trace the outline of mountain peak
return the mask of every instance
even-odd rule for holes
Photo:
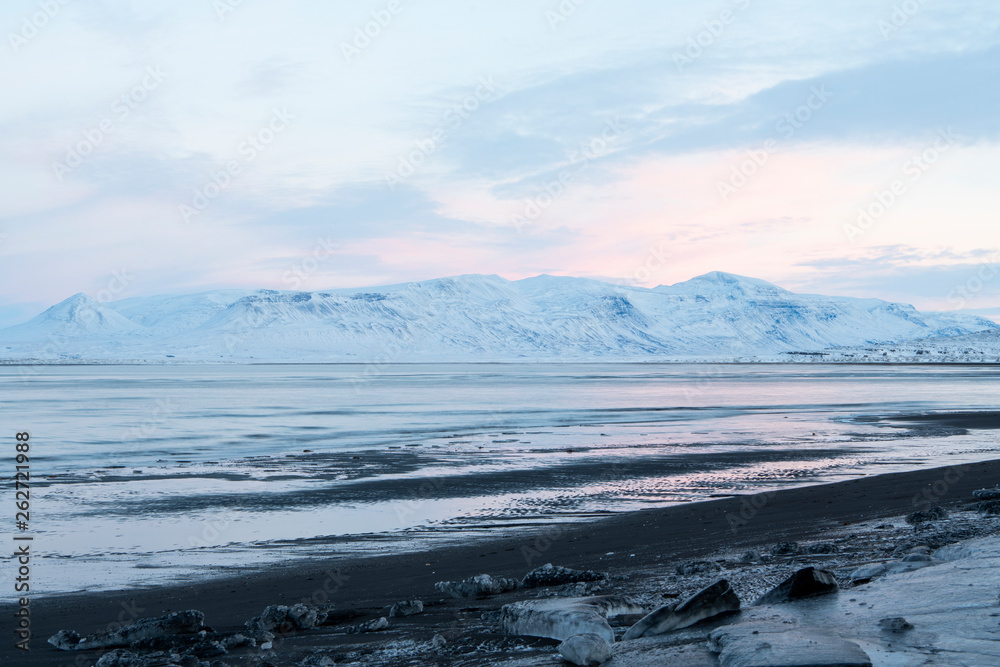
[[[774,284],[760,279],[719,271],[713,271],[670,286],[661,286],[656,289],[671,290],[690,288],[702,290],[707,288],[713,291],[736,291],[747,293],[790,294],[788,291]]]

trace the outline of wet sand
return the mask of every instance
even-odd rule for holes
[[[576,568],[601,570],[617,575],[655,567],[663,561],[694,558],[725,549],[749,548],[789,540],[805,540],[825,530],[861,521],[903,515],[932,503],[947,506],[965,502],[973,490],[1000,483],[1000,459],[952,467],[937,467],[742,497],[738,496],[614,516],[592,522],[555,525],[544,531],[491,531],[490,536],[462,546],[449,547],[413,554],[317,559],[306,564],[272,568],[243,576],[147,590],[81,594],[32,600],[32,650],[29,656],[17,651],[17,665],[93,664],[99,653],[71,654],[51,648],[44,640],[62,628],[86,634],[107,629],[110,622],[189,609],[204,611],[207,624],[220,631],[235,630],[270,604],[293,604],[302,600],[334,605],[340,610],[376,610],[403,599],[438,600],[433,583],[487,573],[497,576],[521,577],[532,568],[548,562]],[[12,635],[6,631],[0,657],[14,657]],[[456,601],[443,605],[456,615],[470,601]],[[440,622],[440,613],[414,617],[425,623]],[[5,601],[0,612],[8,620],[14,607]],[[310,641],[304,637],[291,639],[288,644]]]

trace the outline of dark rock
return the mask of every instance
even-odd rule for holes
[[[579,634],[566,639],[559,645],[558,650],[561,656],[571,664],[581,666],[598,665],[612,658],[612,647],[605,638],[596,634]]]
[[[991,489],[980,489],[973,492],[973,496],[976,500],[987,501],[1000,500],[1000,485]]]
[[[899,633],[907,631],[915,627],[904,618],[900,617],[893,617],[879,620],[879,626],[881,630],[888,632]]]
[[[676,573],[683,576],[701,574],[706,574],[718,572],[723,569],[718,563],[710,561],[690,561],[676,567]]]
[[[947,512],[941,507],[937,506],[926,510],[919,510],[905,517],[906,523],[913,525],[947,518]]]
[[[756,601],[755,605],[775,604],[839,592],[839,585],[835,576],[831,571],[808,567],[799,570]]]
[[[422,613],[424,609],[423,601],[417,600],[411,601],[403,601],[393,604],[389,612],[389,617],[404,617]]]
[[[582,571],[553,565],[549,563],[530,571],[521,581],[521,586],[528,588],[533,588],[547,586],[554,586],[582,582],[591,582],[604,580],[607,575],[593,571]]]
[[[810,545],[805,548],[805,554],[815,555],[834,554],[838,552],[838,549],[836,545],[829,543],[820,543],[816,544]]]
[[[516,580],[504,578],[494,578],[487,574],[483,574],[457,582],[439,582],[435,584],[435,589],[456,598],[483,597],[502,593],[517,589],[520,583]]]
[[[967,508],[970,510],[989,515],[1000,515],[1000,500],[985,500],[980,502],[974,503]]]
[[[762,557],[760,553],[756,550],[750,549],[743,554],[740,558],[740,563],[757,563],[761,561]]]
[[[351,633],[366,633],[379,631],[387,628],[389,624],[387,619],[384,617],[379,617],[381,618],[371,620],[361,624],[351,629]]]
[[[61,631],[47,641],[53,645],[64,650],[88,650],[102,648],[126,647],[137,641],[167,636],[195,633],[204,628],[204,613],[190,609],[189,611],[177,612],[161,617],[141,619],[108,632],[97,633],[81,638],[74,644],[71,639],[80,636],[71,631]]]
[[[624,639],[634,639],[645,636],[652,636],[687,627],[706,619],[728,612],[740,610],[740,601],[727,580],[723,579],[700,591],[678,606],[667,605],[649,614],[632,626],[624,635]]]
[[[775,556],[780,556],[797,555],[801,552],[801,548],[797,542],[786,542],[777,544],[771,549],[771,554]]]
[[[226,649],[219,641],[203,641],[194,645],[190,650],[191,654],[199,658],[207,658],[228,654]]]
[[[61,630],[48,639],[48,643],[62,650],[71,650],[75,649],[81,638],[79,634],[71,630]]]
[[[321,615],[316,607],[301,603],[290,606],[282,605],[270,605],[258,616],[246,622],[245,625],[250,632],[267,632],[276,631],[280,633],[284,633],[314,628],[319,624]]]

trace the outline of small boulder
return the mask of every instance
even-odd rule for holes
[[[677,566],[676,573],[683,576],[714,573],[722,570],[722,568],[718,563],[710,561],[691,561]]]
[[[983,514],[994,515],[1000,515],[1000,500],[985,500],[973,504],[969,509]]]
[[[906,524],[915,525],[931,521],[947,518],[947,513],[944,508],[938,506],[925,510],[918,510],[905,517]]]
[[[808,567],[799,570],[771,590],[760,597],[754,604],[759,605],[775,604],[839,592],[839,585],[833,572],[812,567]]]
[[[738,611],[740,607],[740,601],[727,580],[723,579],[700,591],[677,606],[667,605],[650,613],[632,626],[624,635],[624,639],[635,639],[640,637],[659,635],[677,629],[685,628],[701,621],[727,612]]]
[[[973,497],[978,500],[983,501],[987,501],[1000,500],[1000,485],[991,489],[980,489],[973,492]]]
[[[46,641],[60,650],[71,650],[75,649],[81,638],[77,632],[70,630],[61,630]]]
[[[808,545],[805,549],[805,553],[811,555],[819,555],[834,554],[838,552],[838,549],[836,545],[829,543],[818,543],[816,544]]]
[[[757,563],[761,561],[762,557],[760,553],[754,549],[750,549],[742,554],[739,562],[744,563]]]
[[[568,568],[548,563],[531,571],[521,580],[521,587],[531,588],[569,584],[580,582],[590,582],[599,581],[606,578],[605,574],[593,571],[584,571]]]
[[[900,633],[913,629],[915,627],[902,617],[893,617],[879,620],[879,628],[885,632]]]
[[[503,578],[495,578],[485,573],[474,577],[457,582],[446,581],[435,583],[435,589],[456,598],[484,597],[502,593],[517,589],[519,585],[518,580]]]
[[[771,550],[771,554],[775,556],[791,556],[800,554],[801,550],[800,545],[796,542],[785,542],[774,545]]]
[[[404,617],[422,613],[424,608],[422,601],[418,600],[411,601],[403,601],[393,604],[389,612],[389,617]]]
[[[598,665],[610,659],[612,655],[612,647],[604,637],[590,633],[575,635],[563,641],[558,648],[560,655],[571,664],[583,666]]]
[[[204,613],[194,610],[176,612],[160,617],[140,619],[111,631],[92,634],[83,638],[71,631],[62,630],[47,641],[53,645],[64,650],[89,650],[103,648],[125,647],[136,641],[172,635],[192,634],[202,630],[204,621]],[[79,639],[73,643],[74,637]]]
[[[316,607],[301,603],[290,606],[282,605],[270,605],[258,616],[245,623],[245,625],[251,633],[277,631],[281,633],[315,628],[321,622],[320,614]]]

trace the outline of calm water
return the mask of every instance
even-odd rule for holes
[[[486,365],[152,366],[0,367],[0,402],[7,432],[32,432],[32,515],[39,593],[133,586],[213,575],[319,553],[415,548],[431,540],[462,539],[502,527],[533,525],[559,518],[578,519],[725,494],[828,481],[877,472],[997,458],[993,432],[894,428],[857,417],[943,410],[996,409],[1000,398],[999,370],[987,367],[711,366],[634,364]]]

